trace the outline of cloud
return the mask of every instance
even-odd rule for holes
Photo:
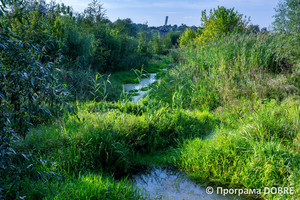
[[[184,22],[188,24],[199,24],[199,17],[203,9],[209,10],[218,6],[224,6],[227,8],[233,8],[240,13],[251,16],[251,19],[255,19],[254,23],[263,26],[268,26],[272,20],[271,16],[274,16],[274,8],[277,4],[279,0],[162,0],[100,0],[107,12],[108,17],[111,19],[124,18],[129,17],[136,21],[147,20],[152,24],[156,24],[160,23],[160,18],[165,15],[170,15],[174,19],[174,23],[181,23],[181,20],[185,20]],[[73,7],[74,11],[81,12],[85,9],[92,0],[56,0],[57,3],[64,3]],[[50,2],[50,0],[45,1]]]
[[[56,0],[56,3],[63,3],[68,6],[71,6],[75,12],[83,12],[88,6],[88,4],[92,1],[86,0]],[[47,3],[49,3],[52,1],[50,0],[46,0]]]

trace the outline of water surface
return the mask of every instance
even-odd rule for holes
[[[157,73],[149,73],[150,76],[146,78],[142,78],[138,84],[123,84],[125,92],[128,92],[132,90],[138,90],[138,95],[136,96],[132,96],[131,99],[132,102],[138,102],[150,91],[143,91],[140,89],[147,87],[148,87],[156,81],[156,79],[155,77]]]
[[[225,196],[214,194],[206,194],[206,188],[194,182],[187,177],[187,175],[182,172],[175,171],[170,169],[154,168],[147,172],[137,174],[132,176],[133,181],[135,186],[141,189],[140,193],[144,199],[155,200],[222,200],[243,199],[239,197],[237,198],[231,196]],[[124,84],[124,89],[126,93],[132,90],[137,90],[138,95],[130,97],[132,102],[138,102],[150,91],[142,91],[142,88],[148,87],[156,81],[155,77],[157,73],[150,73],[148,78],[142,78],[138,84]]]
[[[156,200],[224,200],[243,199],[238,197],[218,195],[214,193],[212,194],[206,194],[206,188],[196,183],[188,178],[183,172],[178,172],[170,169],[154,168],[148,172],[135,175],[132,177],[137,187],[141,188],[141,192],[143,199]]]

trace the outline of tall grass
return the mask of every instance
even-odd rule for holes
[[[291,94],[298,94],[299,90],[295,85],[296,83],[290,81],[289,74],[278,74],[283,72],[278,63],[282,59],[273,54],[275,38],[272,34],[261,33],[259,34],[234,34],[214,39],[206,45],[200,46],[192,46],[181,49],[181,63],[172,70],[171,69],[163,82],[157,89],[153,91],[154,96],[157,96],[173,105],[192,108],[205,107],[203,108],[213,109],[228,102],[243,98],[255,100],[269,98],[281,99]]]
[[[137,189],[132,186],[128,180],[115,181],[112,177],[107,177],[94,173],[86,172],[76,177],[72,176],[63,181],[42,181],[42,180],[35,182],[31,180],[27,179],[24,185],[24,189],[28,189],[26,196],[26,198],[30,199],[61,200],[67,200],[80,199],[84,200],[89,199],[133,199],[139,199],[139,194]]]
[[[235,188],[251,188],[262,189],[265,187],[294,187],[295,194],[291,195],[280,195],[262,194],[262,197],[269,199],[299,199],[299,181],[296,177],[300,175],[300,166],[299,141],[295,138],[299,138],[300,128],[299,108],[300,104],[299,98],[295,99],[288,99],[281,103],[274,101],[264,104],[255,111],[244,113],[244,117],[238,122],[236,117],[230,117],[231,123],[238,123],[239,128],[229,128],[224,124],[217,130],[211,140],[196,139],[187,141],[183,144],[180,151],[181,155],[178,161],[178,166],[189,172],[197,180],[205,181],[212,184]]]
[[[141,104],[127,103],[125,105],[121,103],[93,103],[83,105],[78,112],[80,122],[76,116],[68,116],[54,124],[47,127],[42,126],[31,131],[24,141],[22,149],[27,150],[32,150],[46,155],[50,155],[60,168],[72,173],[79,170],[88,169],[98,171],[104,170],[105,171],[124,173],[128,170],[131,157],[138,153],[149,152],[166,148],[177,143],[185,138],[198,137],[205,136],[211,132],[218,121],[208,112],[172,110],[168,107],[163,107],[158,109],[150,104],[146,107]]]
[[[198,138],[184,141],[179,150],[180,155],[177,159],[177,166],[186,171],[196,179],[208,184],[219,185],[236,188],[292,187],[296,190],[295,195],[276,195],[264,194],[256,198],[275,199],[299,199],[299,181],[296,177],[300,175],[299,132],[299,82],[293,77],[297,76],[297,68],[291,65],[287,68],[282,67],[283,58],[274,53],[276,49],[277,36],[272,34],[260,33],[258,34],[233,34],[215,39],[202,46],[191,46],[179,50],[180,62],[177,66],[170,70],[151,93],[150,97],[158,99],[171,105],[172,109],[187,110],[212,110],[221,123],[215,129],[215,134],[208,139]]]
[[[282,59],[273,54],[273,35],[265,34],[250,34],[246,35],[235,34],[214,40],[207,45],[181,49],[172,56],[180,55],[180,63],[166,72],[148,97],[137,103],[128,102],[128,98],[115,102],[77,102],[77,116],[67,114],[51,125],[38,127],[31,130],[24,140],[19,141],[15,145],[21,153],[31,154],[38,158],[52,164],[44,167],[47,173],[55,173],[59,178],[34,179],[25,173],[25,182],[20,183],[27,192],[30,197],[35,195],[50,199],[71,199],[77,196],[84,199],[100,198],[121,199],[137,199],[136,192],[128,185],[128,181],[117,181],[117,179],[134,171],[141,165],[164,164],[171,164],[186,171],[196,179],[210,184],[236,188],[292,187],[296,190],[294,195],[262,195],[256,198],[275,199],[299,199],[300,147],[299,91],[293,71],[281,69],[277,62]],[[98,86],[103,89],[101,80],[93,85],[96,92]],[[170,147],[174,150],[170,154],[164,152]],[[104,94],[102,89],[97,96]],[[45,189],[47,184],[49,189]]]
[[[33,180],[25,174],[24,177],[36,184],[29,184],[27,188],[29,196],[42,188],[47,184],[51,185],[50,189],[45,192],[46,196],[50,193],[51,198],[60,199],[64,197],[71,199],[77,195],[83,198],[91,199],[103,187],[97,188],[101,184],[94,178],[88,182],[84,181],[80,175],[84,172],[91,172],[96,176],[109,174],[115,178],[119,178],[124,176],[135,170],[141,163],[138,158],[142,155],[156,152],[160,150],[165,150],[172,146],[176,146],[187,138],[202,137],[209,134],[214,128],[218,122],[209,112],[175,110],[171,110],[169,106],[163,106],[156,103],[149,103],[146,105],[142,102],[138,104],[132,103],[125,103],[121,101],[116,103],[99,102],[83,103],[78,103],[78,116],[67,115],[51,125],[47,126],[41,126],[35,129],[31,130],[23,141],[19,141],[15,146],[20,152],[37,156],[51,164],[47,169],[63,178],[62,182],[56,179],[48,178],[43,181],[40,179]],[[132,195],[134,194],[130,188],[126,186],[126,180],[124,184],[110,178],[107,183],[108,193],[113,195],[120,196],[123,190],[117,190],[109,184],[115,184],[119,187],[124,187],[125,192]],[[22,182],[20,187],[25,187],[26,183]],[[72,192],[71,188],[80,188]],[[127,199],[135,198],[133,197],[123,196]],[[98,198],[103,194],[100,191]],[[42,195],[38,191],[36,195]]]

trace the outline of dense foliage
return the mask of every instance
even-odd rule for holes
[[[180,38],[180,45],[185,46],[189,44],[200,44],[202,45],[209,44],[208,41],[224,35],[229,34],[233,32],[239,33],[244,32],[248,29],[248,25],[249,21],[244,18],[242,14],[240,14],[232,8],[233,9],[227,9],[224,7],[219,7],[216,9],[211,9],[209,15],[207,15],[206,10],[202,11],[202,15],[201,19],[203,30],[199,28],[195,30],[188,29]]]
[[[115,22],[110,22],[100,1],[93,0],[82,14],[74,14],[71,7],[52,2],[48,5],[44,0],[37,1],[1,0],[0,15],[0,132],[0,199],[140,199],[140,193],[124,176],[150,165],[169,165],[184,170],[195,179],[211,185],[238,188],[293,187],[295,194],[263,194],[250,197],[262,199],[299,199],[300,153],[299,44],[299,7],[296,0],[281,1],[276,11],[274,31],[259,31],[259,27],[248,23],[242,15],[232,9],[221,7],[210,11],[209,15],[202,11],[203,28],[166,26],[171,31],[164,37],[158,37],[157,28],[149,27],[145,24],[135,24],[129,19],[119,19]],[[138,103],[129,102],[127,94],[121,93],[121,83],[138,82],[144,71],[155,72],[161,68],[168,68],[158,73],[157,80],[148,96]],[[71,109],[67,101],[77,107]]]
[[[276,57],[274,51],[277,41],[272,34],[261,33],[257,34],[241,34],[235,33],[230,35],[217,38],[210,41],[209,45],[193,47],[189,47],[180,50],[179,54],[184,64],[177,68],[170,70],[168,75],[165,77],[166,81],[162,83],[163,86],[154,92],[155,96],[159,95],[162,100],[177,106],[179,102],[183,107],[198,108],[202,106],[211,109],[213,109],[225,103],[245,98],[255,100],[260,99],[271,98],[282,99],[291,94],[297,94],[298,90],[296,80],[292,81],[290,74],[279,74],[287,71],[280,66],[280,57]]]
[[[160,51],[153,51],[152,44],[153,34],[148,31],[148,26],[134,24],[130,19],[118,20],[113,23],[106,18],[105,11],[101,3],[97,0],[93,0],[81,14],[74,13],[71,7],[53,2],[47,3],[43,0],[36,1],[6,0],[1,0],[0,15],[1,19],[0,24],[0,102],[1,110],[0,114],[1,142],[0,150],[1,154],[0,172],[1,176],[0,198],[14,198],[18,197],[23,178],[32,172],[43,176],[53,172],[49,170],[37,169],[43,160],[38,159],[35,155],[31,156],[23,154],[17,149],[11,147],[11,143],[21,140],[26,137],[28,131],[40,124],[51,123],[52,119],[57,119],[67,110],[74,112],[65,100],[91,99],[97,101],[105,99],[112,100],[119,98],[121,92],[121,88],[117,80],[109,80],[110,75],[99,74],[124,70],[139,69],[147,65],[153,54],[159,54],[166,53],[171,46],[176,43],[176,39],[171,40],[171,35],[168,40],[158,39],[162,41],[169,41],[162,44]]]
[[[253,25],[239,33],[234,26],[230,31],[225,30],[222,34],[215,34],[208,40],[198,43],[196,38],[202,38],[209,28],[197,34],[191,30],[187,30],[180,39],[182,46],[188,46],[181,48],[177,54],[180,61],[179,65],[169,71],[156,89],[152,90],[150,97],[159,99],[181,110],[211,110],[221,123],[214,127],[214,133],[211,139],[193,138],[184,142],[179,151],[176,166],[188,172],[192,177],[209,185],[222,186],[228,188],[292,187],[296,191],[292,194],[273,195],[261,193],[260,197],[252,196],[253,198],[274,199],[299,199],[299,193],[300,156],[299,148],[300,128],[299,119],[299,55],[298,41],[300,37],[297,26],[299,22],[299,7],[296,1],[286,1],[280,2],[276,15],[275,28],[274,32],[256,31]],[[287,19],[285,23],[280,22]]]
[[[9,18],[2,17],[8,13],[5,7],[1,7],[0,13],[1,17],[0,28],[1,26],[0,39],[0,104],[1,108],[0,115],[0,126],[1,130],[0,141],[1,159],[0,170],[1,180],[0,197],[2,198],[6,196],[1,192],[15,190],[14,186],[22,174],[23,170],[26,169],[26,162],[24,161],[27,157],[17,153],[14,149],[10,147],[11,141],[16,140],[21,136],[25,137],[26,132],[35,125],[46,121],[53,116],[58,116],[65,103],[64,99],[67,94],[66,90],[56,77],[57,72],[55,68],[56,64],[49,61],[42,46],[46,44],[41,38],[44,34],[32,41],[32,39],[23,38],[11,29],[13,28]],[[12,4],[23,12],[24,10],[21,3],[9,1],[3,2],[4,3]],[[20,18],[19,13],[11,13],[16,18]],[[55,43],[48,40],[47,45],[55,45]],[[10,184],[3,184],[6,182]],[[47,35],[45,38],[49,38]]]
[[[300,53],[300,37],[299,39],[300,29],[300,2],[297,0],[288,0],[284,1],[281,1],[276,9],[275,21],[273,22],[274,28],[280,35],[278,42],[279,47],[277,52],[282,55],[289,59],[289,62],[299,63]]]

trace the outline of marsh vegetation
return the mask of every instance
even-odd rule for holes
[[[204,11],[202,15],[202,29],[170,32],[166,37],[160,38],[147,25],[135,24],[129,19],[110,22],[106,17],[101,3],[94,0],[82,14],[74,14],[69,6],[38,1],[1,0],[0,17],[0,101],[1,105],[0,118],[0,199],[141,199],[141,193],[127,177],[141,170],[154,167],[171,167],[183,171],[198,184],[216,187],[255,189],[267,187],[294,187],[294,194],[263,194],[247,196],[254,199],[300,199],[300,85],[299,2],[295,0],[282,1],[278,6],[273,31],[261,31],[233,9],[218,7],[208,14]],[[146,96],[136,103],[129,100],[136,91],[125,93],[122,84],[135,83],[156,72],[156,82],[152,84]]]

